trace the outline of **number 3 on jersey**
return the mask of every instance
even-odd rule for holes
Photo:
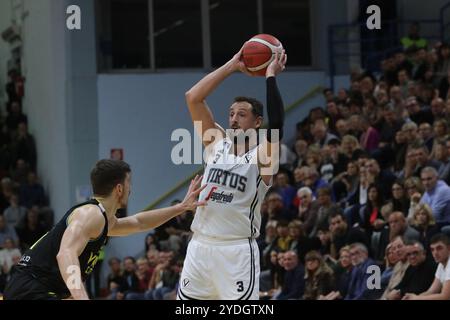
[[[236,283],[237,287],[238,285],[237,292],[243,292],[244,290],[243,281],[239,281],[237,282]]]

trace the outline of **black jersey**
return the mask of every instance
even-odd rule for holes
[[[63,298],[69,296],[70,292],[67,287],[61,275],[56,257],[59,251],[62,238],[65,231],[69,223],[69,219],[73,211],[78,208],[89,204],[98,205],[105,219],[105,224],[102,234],[96,239],[89,241],[79,258],[81,277],[83,282],[92,271],[97,262],[101,248],[107,243],[108,223],[105,210],[97,200],[92,199],[71,208],[57,224],[47,233],[34,244],[30,249],[25,252],[17,266],[20,272],[30,272],[34,278],[46,286],[51,293]]]

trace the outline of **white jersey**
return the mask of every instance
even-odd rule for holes
[[[194,233],[218,239],[229,240],[252,238],[258,238],[260,231],[261,220],[260,207],[266,193],[270,187],[262,181],[256,159],[258,147],[254,147],[242,156],[235,156],[232,151],[232,142],[228,137],[217,142],[212,148],[212,151],[208,157],[202,183],[207,185],[200,195],[199,199],[208,201],[206,206],[197,208],[191,228]]]

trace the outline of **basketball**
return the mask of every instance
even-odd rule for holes
[[[271,35],[267,34],[260,34],[253,37],[245,43],[242,55],[242,59],[249,72],[255,75],[260,76],[265,76],[266,71],[267,67],[275,57],[275,53],[277,52],[281,53],[283,49],[281,42],[275,37]]]

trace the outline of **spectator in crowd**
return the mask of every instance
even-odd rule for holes
[[[409,265],[406,248],[403,236],[396,236],[391,243],[394,253],[397,257],[398,261],[395,265],[387,287],[381,297],[382,300],[386,300],[395,288],[402,280]]]
[[[428,204],[431,208],[437,224],[439,228],[446,226],[450,224],[450,188],[445,182],[438,179],[438,174],[435,168],[431,167],[425,167],[421,173],[421,178],[423,185],[426,190],[422,197],[420,201],[423,203]]]
[[[353,265],[351,261],[350,252],[350,246],[345,246],[340,249],[339,254],[339,260],[334,266],[333,270],[335,281],[336,290],[331,292],[326,295],[320,295],[318,299],[321,300],[332,300],[341,299],[347,295],[347,290],[349,285],[351,274],[353,269]]]
[[[399,300],[407,293],[419,294],[427,290],[433,282],[436,266],[434,263],[427,259],[426,255],[426,251],[423,245],[419,242],[415,241],[407,244],[407,256],[409,265],[400,283],[385,297],[389,300]]]
[[[19,205],[19,199],[17,194],[12,194],[9,201],[10,202],[10,206],[4,210],[3,214],[8,224],[8,225],[12,226],[16,228],[20,225],[19,224],[25,217],[27,210],[26,208]]]
[[[30,166],[31,170],[36,170],[37,159],[37,155],[36,146],[34,138],[28,131],[27,122],[20,122],[18,125],[17,134],[13,137],[11,149],[12,149],[12,161],[15,162],[19,159],[25,160]]]
[[[349,227],[343,214],[339,211],[335,211],[330,215],[329,220],[329,229],[331,233],[331,256],[336,259],[337,255],[344,246],[350,245],[354,243],[361,243],[368,247],[369,241],[367,234],[363,232],[360,228],[356,227]]]
[[[313,195],[311,189],[307,187],[299,188],[298,194],[299,194],[300,203],[298,209],[298,218],[303,222],[303,226],[306,233],[310,234],[314,226],[315,221],[317,217],[319,206],[318,202],[313,199]]]
[[[282,219],[290,221],[292,217],[292,214],[284,207],[283,200],[282,196],[277,193],[278,192],[271,192],[266,196],[267,202],[267,212],[268,214],[267,219],[280,220]]]
[[[370,123],[368,119],[362,116],[359,116],[359,120],[360,130],[362,134],[360,138],[360,144],[362,148],[369,152],[371,152],[378,148],[379,144],[380,136],[378,130],[373,127]]]
[[[386,169],[381,169],[379,164],[376,159],[368,159],[365,163],[367,178],[369,183],[373,183],[377,184],[382,192],[381,192],[383,199],[389,199],[391,194],[391,190],[392,186],[396,179],[395,175],[390,171]]]
[[[356,161],[349,161],[347,165],[347,170],[339,174],[332,180],[332,184],[333,192],[337,201],[344,204],[347,200],[347,198],[356,193],[359,181],[359,168]]]
[[[306,163],[306,153],[307,155],[308,144],[306,140],[302,139],[297,139],[295,143],[294,150],[295,148],[296,159],[294,162],[293,166],[297,168],[301,167],[302,166]]]
[[[374,253],[374,258],[379,261],[385,254],[385,249],[389,243],[394,241],[398,237],[402,237],[406,241],[411,241],[415,240],[417,241],[420,239],[420,235],[418,231],[411,227],[407,222],[405,215],[402,212],[396,211],[389,214],[387,219],[388,221],[388,226],[382,230],[379,236],[379,240],[374,241],[373,246],[377,247],[377,252]]]
[[[19,196],[20,204],[30,209],[33,205],[44,206],[47,204],[45,193],[43,186],[38,182],[37,176],[35,172],[30,172],[28,175],[28,179],[27,184],[21,186]]]
[[[431,126],[429,122],[422,122],[419,126],[418,131],[419,137],[427,147],[429,152],[433,151],[432,150],[433,145],[434,141],[434,134]]]
[[[6,118],[6,124],[9,132],[13,133],[17,130],[20,123],[27,123],[27,117],[26,115],[22,113],[22,109],[21,105],[19,101],[12,101],[10,105],[10,110]]]
[[[362,215],[360,225],[370,237],[373,231],[378,231],[382,229],[386,223],[381,213],[381,208],[384,203],[382,193],[379,187],[375,184],[371,184],[368,189],[368,200],[366,205],[362,211]]]
[[[126,280],[123,275],[120,259],[116,258],[117,257],[113,257],[109,259],[108,264],[110,268],[110,272],[107,277],[107,285],[109,292],[108,299],[115,300],[116,296],[120,289],[126,287]]]
[[[398,211],[402,212],[406,217],[408,214],[410,205],[410,201],[406,195],[406,191],[403,185],[402,181],[398,180],[392,185],[391,191],[392,189],[392,201],[391,199],[392,207],[392,211]]]
[[[332,292],[335,287],[333,271],[325,262],[323,258],[318,251],[310,251],[305,257],[305,288],[303,298],[305,300],[317,300],[321,296],[325,296]]]
[[[427,290],[417,295],[413,293],[406,293],[402,299],[407,300],[450,300],[450,239],[446,235],[438,234],[431,239],[431,245],[430,245],[433,256],[438,265],[433,282]]]
[[[2,268],[3,273],[7,275],[9,274],[12,267],[14,265],[18,263],[21,257],[21,253],[20,251],[16,246],[13,239],[11,238],[6,238],[5,240],[3,249],[0,250],[0,268]]]
[[[139,280],[136,275],[135,270],[136,272],[136,261],[134,257],[128,256],[123,259],[123,268],[124,270],[122,275],[125,281],[122,282],[117,289],[113,291],[111,296],[111,300],[124,300],[128,292],[136,291],[139,285]]]
[[[402,38],[401,39],[401,44],[405,50],[414,46],[416,48],[426,48],[428,44],[427,40],[426,39],[421,37],[420,34],[420,28],[419,23],[415,22],[411,24],[409,28],[408,35]]]
[[[270,257],[269,266],[268,270],[264,270],[261,272],[260,283],[260,299],[269,299],[281,291],[281,287],[284,281],[284,275],[285,271],[283,265],[284,253],[271,250],[269,257]]]
[[[305,175],[304,186],[305,186],[310,188],[315,198],[318,198],[318,194],[317,191],[321,188],[326,187],[329,185],[322,179],[321,179],[318,173],[317,169],[313,168],[314,167],[310,167],[305,171],[306,177]]]
[[[320,250],[321,244],[320,239],[316,237],[310,238],[306,236],[303,226],[302,222],[298,220],[293,220],[288,224],[289,231],[289,235],[292,240],[290,244],[289,250],[297,252],[299,259],[302,264],[305,264],[305,258],[306,254],[312,250]]]
[[[412,216],[415,210],[415,208],[420,201],[424,192],[424,189],[420,179],[417,177],[411,177],[407,179],[406,178],[404,185],[406,191],[406,195],[409,200],[410,200],[410,204],[408,214],[407,216],[409,220]]]
[[[317,193],[317,197],[318,209],[311,232],[309,233],[309,237],[313,237],[317,235],[319,228],[323,227],[328,228],[328,220],[331,213],[341,209],[332,201],[331,188],[327,187],[323,187],[318,189]]]
[[[28,175],[30,170],[29,165],[25,160],[21,159],[17,159],[15,168],[11,170],[11,176],[12,180],[16,182],[20,185],[26,184]]]
[[[367,281],[370,275],[367,271],[369,267],[376,264],[369,256],[367,247],[361,243],[355,243],[350,246],[350,255],[353,266],[353,269],[350,277],[348,290],[344,300],[357,300],[364,299],[364,295],[367,290]]]
[[[283,265],[285,270],[284,281],[282,286],[281,291],[275,298],[277,300],[284,300],[299,299],[303,296],[305,287],[305,278],[304,280],[305,271],[303,266],[300,262],[298,258],[297,253],[293,251],[289,251],[284,254],[284,258]]]
[[[289,181],[289,177],[287,173],[285,172],[279,172],[275,177],[274,184],[273,188],[282,196],[283,202],[283,206],[289,210],[294,210],[294,208],[293,201],[296,195],[296,189],[290,185]]]
[[[36,207],[32,207],[34,208],[29,209],[23,223],[17,230],[18,235],[21,242],[21,245],[24,251],[29,248],[41,238],[47,231],[42,222],[39,218],[39,213]]]
[[[384,269],[381,274],[379,286],[366,291],[365,298],[371,300],[376,300],[380,299],[388,286],[394,270],[395,265],[398,263],[399,259],[397,255],[392,246],[391,242],[386,248],[385,252],[384,263],[383,267]]]
[[[415,208],[414,213],[412,217],[409,221],[409,224],[419,232],[420,236],[419,241],[423,244],[425,248],[429,248],[430,241],[432,237],[440,231],[439,227],[436,226],[435,220],[433,215],[430,206],[424,203],[419,203]]]
[[[128,291],[125,297],[126,300],[144,300],[145,296],[145,292],[147,291],[148,287],[152,274],[147,258],[143,257],[136,260],[136,271],[135,273],[138,280],[138,284],[135,290]]]
[[[446,140],[448,139],[441,139],[436,142],[435,147],[435,156],[436,160],[440,162],[441,164],[438,170],[438,177],[439,179],[444,181],[445,182],[450,174],[450,162],[449,155],[450,155],[447,149],[447,145]]]
[[[318,119],[313,122],[313,125],[311,129],[311,134],[313,138],[315,144],[317,144],[321,147],[322,147],[328,144],[328,142],[332,139],[337,139],[337,137],[333,134],[328,131],[328,127],[325,121],[325,119]]]
[[[288,221],[286,220],[279,220],[277,223],[276,232],[277,230],[277,235],[274,241],[275,247],[277,250],[282,251],[287,251],[290,246],[292,239],[289,234]]]
[[[15,230],[14,227],[10,226],[3,215],[0,215],[0,249],[4,248],[5,247],[5,243],[7,239],[12,239],[16,248],[19,244],[19,239]]]

